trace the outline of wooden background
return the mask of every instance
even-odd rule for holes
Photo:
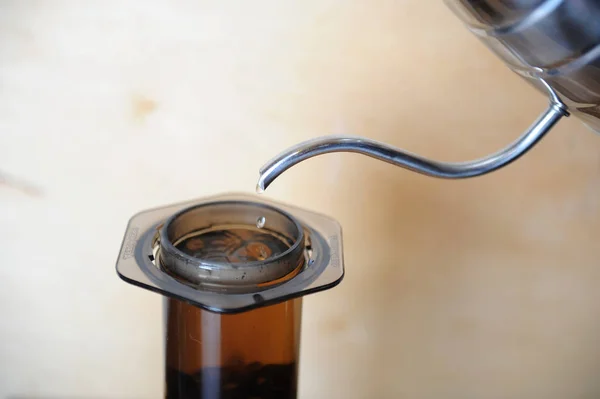
[[[128,218],[140,209],[228,191],[253,191],[260,165],[288,145],[322,134],[360,134],[442,160],[467,160],[495,151],[517,137],[546,105],[546,100],[506,68],[466,30],[441,1],[225,1],[7,0],[0,2],[0,235],[2,254],[0,273],[0,397],[18,395],[63,397],[160,398],[162,393],[162,298],[119,281],[113,267]],[[305,299],[301,373],[301,398],[433,398],[597,398],[600,394],[600,277],[599,254],[600,138],[572,118],[563,122],[530,154],[511,166],[486,177],[456,182],[427,178],[351,153],[330,155],[305,162],[278,179],[267,195],[333,216],[343,224],[347,274],[341,287]]]

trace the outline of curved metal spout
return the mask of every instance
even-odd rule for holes
[[[549,106],[527,131],[507,147],[496,153],[480,159],[471,161],[454,163],[431,160],[409,152],[369,139],[350,136],[327,136],[309,140],[288,149],[265,164],[260,170],[260,174],[257,186],[257,192],[263,192],[278,176],[291,167],[305,160],[318,155],[335,152],[350,152],[362,154],[415,172],[434,177],[450,179],[459,179],[473,177],[489,173],[509,164],[524,154],[530,149],[564,116],[568,116],[566,108],[556,96],[551,96],[552,100]]]

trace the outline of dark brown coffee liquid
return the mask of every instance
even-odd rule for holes
[[[301,298],[233,315],[225,315],[209,312],[169,297],[167,301],[166,330],[166,385],[165,398],[173,399],[295,399],[297,390],[297,367],[301,310]],[[187,237],[176,244],[177,248],[188,255],[206,260],[233,264],[260,261],[285,252],[292,244],[265,229],[245,226],[225,229],[212,229]]]
[[[296,399],[296,364],[282,365],[265,365],[258,363],[251,364],[236,367],[206,368],[192,375],[184,374],[172,368],[167,368],[167,399],[194,399],[198,398],[209,399]]]
[[[232,228],[234,229],[208,231],[194,236],[189,237],[183,240],[176,245],[179,250],[191,256],[208,261],[231,263],[240,263],[258,261],[264,260],[282,253],[289,249],[291,244],[281,237],[277,237],[263,229],[255,228]]]
[[[235,315],[222,315],[209,312],[169,297],[167,301],[166,328],[166,383],[165,398],[173,399],[295,399],[297,395],[297,363],[298,357],[301,308],[301,298]]]

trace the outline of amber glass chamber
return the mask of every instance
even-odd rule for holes
[[[172,298],[165,298],[166,320],[166,377],[165,398],[171,399],[296,399],[302,304],[301,298],[236,314],[223,314],[213,313]]]

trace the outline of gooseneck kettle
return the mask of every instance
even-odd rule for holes
[[[498,152],[474,161],[453,163],[431,160],[379,142],[361,137],[345,136],[325,136],[301,143],[285,151],[271,160],[260,169],[257,191],[262,192],[283,172],[299,162],[318,155],[333,152],[352,152],[366,155],[416,172],[435,177],[453,179],[473,177],[494,171],[516,160],[530,149],[563,117],[574,115],[593,130],[600,132],[600,2],[593,0],[446,0],[447,4],[472,32],[479,38],[511,69],[548,97],[549,105],[533,123],[517,140]]]

